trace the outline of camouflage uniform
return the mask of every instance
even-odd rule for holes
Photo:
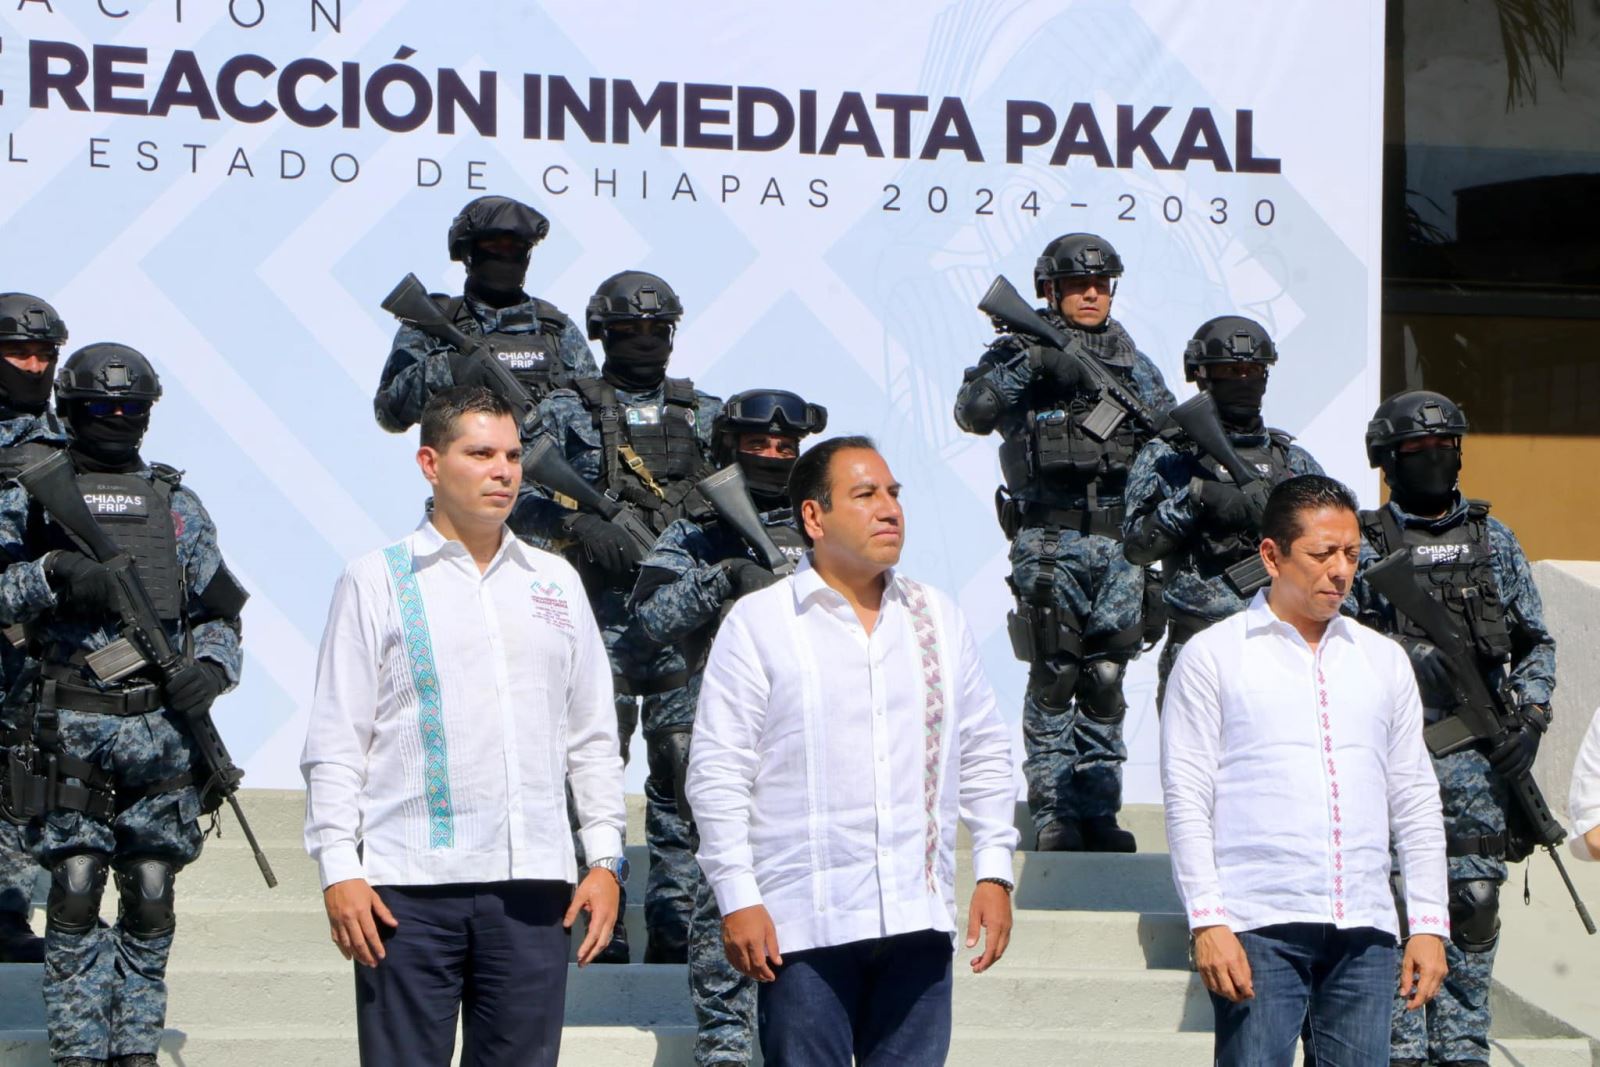
[[[1250,531],[1210,532],[1190,488],[1193,479],[1233,481],[1217,461],[1202,455],[1181,431],[1172,427],[1144,446],[1128,478],[1124,542],[1129,558],[1146,564],[1163,559],[1164,600],[1169,611],[1168,640],[1158,664],[1159,684],[1158,706],[1178,651],[1194,633],[1243,610],[1249,602],[1228,585],[1222,570],[1255,551],[1256,535]],[[1229,439],[1244,460],[1255,465],[1275,483],[1300,475],[1324,473],[1319,464],[1285,432],[1264,429],[1251,433],[1228,432]]]
[[[1498,662],[1486,663],[1486,680],[1493,692],[1508,684],[1518,704],[1548,705],[1555,685],[1555,644],[1543,621],[1541,600],[1524,553],[1511,530],[1493,518],[1473,511],[1480,506],[1459,498],[1454,507],[1436,521],[1411,516],[1392,502],[1385,507],[1400,530],[1419,530],[1426,536],[1449,535],[1475,520],[1483,523],[1488,544],[1490,569],[1509,632],[1507,646],[1514,650],[1508,670]],[[1437,998],[1422,1009],[1408,1012],[1398,997],[1394,1008],[1391,1058],[1440,1063],[1489,1062],[1489,995],[1495,950],[1467,951],[1451,939],[1446,945],[1449,974]],[[1452,884],[1479,879],[1501,884],[1507,877],[1506,859],[1493,848],[1461,855],[1465,842],[1506,833],[1507,788],[1481,751],[1470,748],[1433,761],[1440,786]],[[1391,635],[1401,632],[1393,607],[1369,587],[1358,574],[1354,590],[1361,621]],[[1429,722],[1447,713],[1453,698],[1426,690],[1422,694]],[[1382,534],[1370,531],[1362,546],[1361,572],[1381,559],[1374,542],[1382,543]]]
[[[956,400],[956,420],[968,433],[998,431],[1003,438],[1001,458],[1008,489],[1000,522],[1012,541],[1010,586],[1021,603],[1046,606],[1072,619],[1082,644],[1081,657],[1028,655],[1019,647],[1018,657],[1033,663],[1023,714],[1029,805],[1037,828],[1053,822],[1113,816],[1121,807],[1121,765],[1126,759],[1121,722],[1096,722],[1081,714],[1084,686],[1048,702],[1041,700],[1056,676],[1077,669],[1070,660],[1102,658],[1124,662],[1137,654],[1140,642],[1146,575],[1124,558],[1120,543],[1124,478],[1146,435],[1130,417],[1103,447],[1077,429],[1097,401],[1096,390],[1079,388],[1066,393],[1040,367],[1036,343],[1020,335],[1005,335],[995,342],[968,373]],[[1128,383],[1151,413],[1163,417],[1174,401],[1157,368],[1113,319],[1103,334],[1074,329],[1056,311],[1042,310],[1041,315],[1082,345],[1082,353]],[[1088,455],[1089,470],[1042,476],[1032,442],[1036,426],[1071,427],[1058,435]],[[979,389],[998,396],[998,422],[972,416]]]
[[[502,360],[541,397],[551,386],[538,384],[548,376],[555,385],[566,379],[595,376],[599,371],[581,330],[551,305],[532,298],[525,302],[497,309],[470,296],[462,297],[455,317],[456,325],[469,335],[530,336],[560,331],[555,343],[561,368],[546,370],[542,352],[524,354],[521,361],[534,364],[531,371],[515,361],[518,357],[508,353]],[[374,400],[374,414],[380,426],[389,432],[400,433],[419,422],[423,408],[434,393],[458,384],[451,367],[452,348],[412,326],[402,325],[396,333]]]
[[[718,520],[700,522],[684,519],[669,527],[642,565],[632,605],[647,636],[661,644],[688,648],[693,660],[686,704],[691,719],[706,654],[726,606],[736,593],[723,562],[740,558],[762,562],[739,536]],[[695,1050],[695,1064],[748,1064],[752,1055],[756,997],[755,982],[739,973],[727,959],[721,936],[721,915],[714,895],[695,864],[694,905],[689,934],[689,986],[698,1026]],[[795,558],[802,552],[791,509],[765,512],[760,518]]]
[[[120,921],[76,934],[48,926],[44,988],[51,1056],[101,1059],[156,1051],[164,1026],[166,1003],[165,969],[173,932],[149,936],[125,929]],[[34,822],[27,831],[33,854],[46,869],[75,854],[98,853],[117,871],[124,862],[160,858],[178,869],[196,859],[202,846],[200,799],[193,785],[138,798],[107,822],[82,812],[59,809]],[[121,716],[59,710],[59,750],[107,771],[120,790],[132,791],[189,772],[196,754],[186,726],[176,714],[160,708],[140,715]],[[12,562],[0,576],[0,624],[33,623],[35,641],[47,666],[105,646],[119,636],[114,626],[55,617],[56,598],[45,576],[38,545],[25,542],[30,506],[25,492],[13,484],[0,492],[0,554]],[[195,493],[176,484],[170,488],[170,510],[186,601],[184,625],[168,627],[175,648],[191,647],[195,657],[222,668],[229,686],[236,684],[242,661],[238,618],[212,616],[201,596],[222,568],[215,527]],[[148,480],[157,477],[146,467],[139,473]],[[78,684],[94,684],[85,672]]]
[[[41,869],[28,853],[22,828],[0,818],[0,912],[20,917],[25,924],[30,914],[33,891]],[[20,447],[31,444],[55,448],[63,447],[66,442],[65,432],[53,414],[33,415],[12,413],[10,417],[0,417],[0,469],[9,476],[35,458],[35,450]],[[8,640],[0,639],[0,693],[10,695],[26,665],[26,656]],[[10,701],[0,705],[0,736],[12,725],[6,719]],[[0,749],[7,743],[0,740]]]
[[[679,815],[673,796],[670,768],[662,767],[654,740],[673,727],[686,727],[693,719],[694,696],[686,687],[688,666],[680,649],[651,641],[627,607],[631,590],[581,565],[616,680],[618,729],[624,761],[628,757],[630,738],[641,717],[650,767],[646,782],[646,839],[651,857],[644,905],[652,958],[679,958],[685,950],[697,870],[688,821]],[[610,488],[602,432],[583,396],[574,389],[557,389],[539,407],[540,432],[552,437],[575,470],[590,482]],[[519,505],[512,528],[523,538],[561,539],[563,519],[572,513],[554,501],[531,499]],[[677,379],[669,379],[662,386],[642,392],[614,391],[626,421],[671,418],[666,392]],[[696,390],[693,394],[694,434],[701,454],[696,458],[700,474],[709,473],[713,421],[721,400]],[[658,530],[666,512],[640,508],[645,518]],[[645,493],[642,487],[630,486],[622,494],[627,498]]]

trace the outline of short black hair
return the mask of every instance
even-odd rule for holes
[[[514,418],[514,410],[504,398],[483,386],[456,386],[434,393],[424,407],[420,421],[420,445],[443,452],[459,435],[459,419],[468,414],[486,414],[492,416]]]
[[[849,435],[830,438],[818,443],[800,455],[791,471],[788,483],[788,492],[795,522],[807,547],[813,544],[812,538],[806,533],[801,511],[803,503],[808,500],[816,500],[824,512],[831,510],[833,505],[830,466],[834,455],[841,451],[855,449],[878,451],[875,442],[866,435]]]
[[[1356,513],[1360,510],[1354,493],[1341,482],[1323,475],[1309,474],[1289,478],[1272,489],[1264,508],[1261,533],[1262,540],[1271,539],[1282,553],[1288,553],[1291,545],[1304,531],[1303,515],[1307,512],[1330,508]]]

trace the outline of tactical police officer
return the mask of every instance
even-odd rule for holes
[[[689,498],[696,482],[711,471],[712,424],[720,401],[696,389],[691,380],[666,376],[683,307],[677,294],[662,278],[641,271],[624,271],[602,282],[587,306],[588,336],[602,342],[605,356],[599,377],[580,378],[546,398],[539,410],[540,429],[581,476],[617,499],[656,536],[694,505]],[[510,523],[518,535],[572,540],[612,662],[623,756],[642,712],[647,754],[655,783],[670,782],[671,741],[663,728],[682,719],[688,668],[680,650],[651,642],[626,606],[647,547],[607,519],[548,500],[520,504]],[[644,913],[649,936],[645,962],[683,962],[686,958],[687,929],[697,871],[686,820],[677,815],[670,793],[652,789],[647,782],[646,833],[651,859]],[[627,960],[620,932],[601,961]]]
[[[0,577],[0,624],[26,623],[42,677],[22,723],[36,749],[31,766],[42,775],[55,775],[55,807],[37,816],[27,832],[35,856],[50,873],[44,993],[51,1055],[56,1064],[154,1067],[165,1016],[165,968],[174,933],[174,878],[198,856],[204,838],[198,820],[222,798],[199,788],[192,720],[203,720],[214,697],[236,684],[241,662],[239,613],[247,596],[222,563],[211,518],[174,468],[146,464],[138,452],[161,384],[146,357],[123,345],[101,343],[78,350],[63,366],[57,384],[57,408],[70,425],[76,490],[110,540],[131,556],[137,577],[182,663],[159,675],[150,663],[124,663],[125,674],[106,667],[100,654],[117,642],[124,598],[115,576],[54,523],[41,523],[41,507],[17,484],[0,491],[0,553],[12,561]],[[108,928],[99,922],[100,901],[109,874],[119,894],[118,920]]]
[[[1142,449],[1128,478],[1124,547],[1128,560],[1143,566],[1163,560],[1164,598],[1169,610],[1167,641],[1158,665],[1161,692],[1181,646],[1198,631],[1243,609],[1268,579],[1258,559],[1260,517],[1266,494],[1241,486],[1220,457],[1209,454],[1182,430],[1173,425]],[[1185,377],[1213,398],[1224,435],[1241,460],[1260,474],[1259,489],[1267,489],[1292,476],[1324,473],[1318,463],[1285,432],[1265,426],[1261,411],[1270,368],[1278,360],[1277,348],[1261,325],[1246,317],[1218,316],[1201,325],[1185,348]]]
[[[1000,460],[1006,484],[996,495],[1002,529],[1012,541],[1010,585],[1018,603],[1010,622],[1014,651],[1031,666],[1024,707],[1025,771],[1040,850],[1134,851],[1134,836],[1116,825],[1126,751],[1121,734],[1126,708],[1122,687],[1125,665],[1141,648],[1146,575],[1123,556],[1120,542],[1127,474],[1152,429],[1124,416],[1109,432],[1096,419],[1107,400],[1079,362],[1088,358],[1123,382],[1154,415],[1164,415],[1174,401],[1158,370],[1110,313],[1115,280],[1123,274],[1123,263],[1109,242],[1093,234],[1073,233],[1049,242],[1034,268],[1036,294],[1048,302],[1041,315],[1071,337],[1071,351],[1056,350],[1021,334],[1002,335],[966,375],[955,404],[955,420],[968,433],[1001,433]]]
[[[1469,427],[1462,409],[1443,394],[1412,390],[1392,396],[1379,405],[1365,435],[1369,463],[1382,469],[1392,495],[1386,507],[1361,513],[1364,544],[1355,590],[1361,621],[1393,636],[1407,649],[1415,668],[1427,723],[1437,723],[1458,709],[1443,656],[1465,652],[1482,673],[1490,692],[1505,695],[1519,724],[1497,748],[1477,744],[1433,760],[1442,798],[1449,861],[1451,929],[1447,953],[1450,977],[1437,998],[1423,1010],[1406,1012],[1403,1000],[1395,1006],[1391,1056],[1393,1064],[1488,1064],[1489,990],[1498,937],[1498,898],[1508,862],[1526,857],[1531,847],[1508,824],[1507,780],[1529,770],[1549,721],[1555,677],[1555,642],[1544,624],[1540,597],[1522,549],[1512,531],[1489,515],[1489,504],[1463,498],[1458,489],[1462,439]],[[1447,609],[1468,649],[1440,650],[1420,627],[1369,586],[1361,575],[1371,564],[1411,547],[1416,583]]]
[[[598,372],[584,336],[565,314],[549,302],[530,295],[523,289],[531,251],[549,232],[549,221],[533,208],[504,196],[483,196],[468,203],[454,219],[447,234],[450,259],[465,264],[467,275],[463,296],[434,298],[463,335],[484,338],[495,356],[537,400],[574,378],[592,376]],[[484,385],[494,389],[498,385],[468,354],[458,351],[412,325],[403,325],[397,332],[374,399],[375,416],[380,426],[391,432],[403,432],[419,420],[423,406],[435,391],[457,385]]]
[[[48,303],[27,293],[0,293],[0,479],[8,480],[25,467],[66,444],[66,436],[54,414],[48,410],[56,362],[68,334],[62,318]],[[38,867],[26,850],[20,825],[0,817],[0,962],[43,962],[44,941],[33,934],[27,922]],[[5,695],[0,707],[0,760],[16,738],[11,723],[13,709],[25,698],[31,673],[22,650],[10,640],[0,640],[0,684]]]
[[[659,643],[689,649],[691,673],[684,697],[661,728],[665,750],[671,754],[670,781],[651,781],[660,769],[653,759],[646,792],[668,792],[683,815],[683,778],[703,662],[726,608],[738,597],[778,580],[748,534],[741,534],[730,519],[714,516],[680,519],[667,529],[643,563],[631,602],[647,635]],[[757,389],[731,396],[713,423],[718,466],[739,464],[759,523],[772,543],[795,561],[805,552],[788,499],[786,486],[803,438],[826,428],[826,410],[788,391]],[[747,1064],[752,1056],[756,985],[729,964],[722,942],[721,914],[708,884],[697,872],[694,906],[689,935],[689,984],[697,1019],[695,1064]]]

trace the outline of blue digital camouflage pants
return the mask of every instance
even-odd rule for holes
[[[1121,765],[1127,760],[1121,722],[1101,725],[1079,714],[1075,701],[1064,711],[1044,707],[1030,687],[1024,703],[1023,726],[1029,806],[1037,829],[1053,821],[1114,815],[1121,807]],[[1018,592],[1026,599],[1046,572],[1053,604],[1081,620],[1086,655],[1093,656],[1098,642],[1141,623],[1145,579],[1142,569],[1126,561],[1120,541],[1104,536],[1030,527],[1019,532],[1011,548],[1012,579]]]
[[[1466,952],[1453,941],[1446,941],[1448,975],[1437,997],[1419,1010],[1407,1012],[1398,996],[1394,1006],[1391,1058],[1437,1062],[1488,1062],[1489,997],[1495,947],[1485,952]],[[1506,791],[1503,782],[1492,771],[1484,754],[1470,748],[1433,762],[1439,780],[1446,838],[1503,833],[1506,828]],[[1503,884],[1508,871],[1502,859],[1479,856],[1461,856],[1448,859],[1449,882],[1483,879]]]
[[[653,766],[645,781],[645,834],[650,860],[644,905],[645,923],[650,936],[649,955],[654,959],[682,959],[687,949],[688,929],[699,874],[688,820],[678,813],[671,773],[664,776]],[[608,590],[602,593],[596,612],[614,674],[626,678],[636,687],[649,688],[651,682],[665,675],[686,670],[683,657],[676,649],[663,649],[647,640],[636,620],[626,609],[626,593]],[[657,736],[673,728],[687,729],[693,724],[694,700],[687,686],[639,697],[617,694],[618,733],[624,762],[629,758],[631,736],[641,720],[646,749]]]
[[[736,970],[727,958],[722,938],[722,917],[709,883],[701,877],[697,885],[694,910],[690,928],[688,982],[697,1024],[694,1058],[697,1066],[736,1064],[747,1065],[753,1053],[756,1004],[756,983]]]
[[[39,868],[27,850],[22,828],[0,818],[0,912],[27,917]],[[0,759],[5,757],[0,751]]]
[[[124,929],[121,921],[108,927],[98,924],[85,933],[68,933],[48,925],[43,990],[52,1059],[80,1056],[95,1059],[155,1052],[164,1027],[167,993],[164,973],[174,934],[142,937]],[[48,869],[75,853],[95,853],[107,860],[113,872],[129,861],[158,858],[180,868],[198,857],[203,841],[198,794],[192,786],[139,799],[108,823],[78,812],[57,809],[31,825],[27,836],[35,858]],[[194,758],[189,737],[165,711],[123,717],[60,711],[60,750],[112,773],[119,787],[135,788],[177,776],[189,769]],[[106,892],[116,892],[114,882],[108,878]]]

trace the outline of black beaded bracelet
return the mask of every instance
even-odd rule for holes
[[[1013,892],[1016,886],[1011,882],[997,877],[979,878],[975,884],[983,884],[987,883],[999,885],[1009,894]]]

